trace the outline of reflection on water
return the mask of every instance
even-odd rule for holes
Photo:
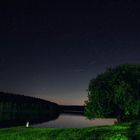
[[[28,116],[24,116],[20,115],[20,117],[15,115],[14,119],[5,120],[0,119],[0,128],[8,127],[19,126],[25,126],[27,121],[29,121],[30,125],[30,126],[35,127],[53,128],[73,128],[84,127],[93,126],[106,125],[110,125],[114,124],[115,119],[102,119],[88,120],[85,116],[78,112],[79,113],[67,113],[63,114],[55,113],[49,114],[49,113],[45,115],[38,115],[38,117],[34,115]],[[16,117],[16,120],[15,118]]]
[[[4,120],[0,119],[0,128],[12,127],[17,126],[25,126],[27,121],[30,121],[28,122],[32,125],[35,124],[39,124],[43,122],[47,122],[51,120],[56,120],[58,118],[59,114],[60,113],[55,113],[49,114],[48,112],[48,114],[41,116],[43,115],[38,115],[38,117],[34,115],[28,116],[24,116],[20,115],[20,117],[15,116],[14,119],[10,119]]]
[[[114,124],[114,120],[116,119],[96,119],[91,121],[91,120],[86,119],[86,117],[82,115],[70,114],[62,114],[55,120],[51,121],[38,124],[34,125],[31,126],[33,127],[37,127],[52,128],[73,128],[77,127],[75,128],[82,127],[94,126],[105,125],[110,125]]]

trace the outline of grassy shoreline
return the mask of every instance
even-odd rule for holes
[[[93,139],[98,140],[121,140],[137,139],[139,140],[140,138],[140,121],[136,121],[138,122],[124,123],[115,125],[107,126],[100,126],[81,128],[68,128],[64,129],[52,128],[30,128],[20,127],[6,128],[0,129],[0,140],[95,140]]]

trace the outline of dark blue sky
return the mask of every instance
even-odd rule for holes
[[[112,0],[107,2],[78,3],[66,3],[54,2],[52,3],[48,2],[44,3],[33,1],[8,2],[0,4],[0,19],[1,17],[0,29],[0,90],[4,91],[39,97],[56,102],[60,104],[83,104],[87,96],[86,90],[90,79],[94,78],[108,67],[124,63],[140,63],[140,34],[139,3],[132,1],[125,2]]]

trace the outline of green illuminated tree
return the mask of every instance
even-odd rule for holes
[[[101,118],[106,117],[117,117],[119,121],[120,120],[123,121],[130,119],[135,119],[139,117],[140,117],[140,65],[136,64],[123,64],[125,65],[120,65],[115,68],[111,68],[107,69],[104,73],[97,76],[97,78],[91,80],[89,84],[88,91],[88,99],[89,100],[85,101],[86,106],[85,113],[89,119],[91,119],[101,117]]]

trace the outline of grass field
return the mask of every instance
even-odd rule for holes
[[[0,129],[0,140],[99,140],[128,140],[130,139],[135,140],[140,140],[140,121],[136,121],[138,122],[129,123],[117,124],[119,125],[105,126],[92,127],[82,128],[75,128],[63,129],[45,128],[32,128],[18,127],[10,128]]]

